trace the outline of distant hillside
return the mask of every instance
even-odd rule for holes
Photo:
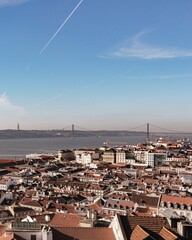
[[[146,133],[145,132],[127,131],[110,131],[105,130],[97,131],[77,131],[79,130],[74,131],[74,133],[70,130],[16,130],[8,129],[6,130],[0,130],[0,139],[10,139],[29,138],[41,138],[60,137],[83,137],[98,136],[96,137],[105,136],[129,136],[146,135]]]

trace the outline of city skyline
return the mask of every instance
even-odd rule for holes
[[[69,125],[73,124],[94,130],[123,130],[149,123],[169,129],[192,132],[192,114],[190,110],[192,81],[192,17],[191,12],[192,2],[188,0],[184,2],[180,0],[155,2],[151,0],[146,2],[121,0],[121,4],[116,1],[60,0],[56,3],[50,0],[0,0],[0,23],[1,35],[0,56],[1,60],[0,71],[0,95],[1,129],[14,129],[19,122],[21,129],[61,129]]]

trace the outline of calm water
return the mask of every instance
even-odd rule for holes
[[[127,145],[136,144],[145,141],[145,136],[129,136],[127,137],[77,137],[74,139],[61,137],[55,138],[43,138],[21,139],[6,139],[0,140],[0,158],[10,158],[18,159],[23,157],[27,154],[36,153],[57,153],[61,149],[66,149],[85,148],[83,147],[90,148],[94,148],[102,146],[104,142],[109,142],[110,146],[119,145]]]
[[[109,146],[128,145],[137,144],[146,141],[146,136],[142,135],[137,136],[109,137],[77,137],[74,139],[62,137],[52,138],[43,138],[21,139],[12,139],[0,140],[0,159],[5,159],[9,158],[14,159],[19,159],[25,157],[26,154],[37,153],[57,153],[59,149],[63,149],[88,148],[94,148],[102,146],[104,142],[109,142]],[[173,136],[181,139],[185,137],[191,138],[192,135],[186,136],[180,136]]]

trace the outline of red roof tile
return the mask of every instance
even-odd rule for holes
[[[171,229],[168,222],[166,218],[160,217],[146,217],[128,216],[120,216],[119,214],[119,218],[120,220],[126,235],[129,240],[133,231],[137,225],[138,225],[144,229],[146,230],[144,231],[150,232],[150,236],[154,237],[154,238],[159,236],[159,234],[163,226],[174,231],[176,229]]]
[[[6,234],[5,236],[1,236],[0,239],[1,240],[14,240],[15,238],[14,239],[14,234],[10,233],[11,234]]]
[[[167,229],[168,228],[163,227],[159,234],[163,239],[170,240],[174,240],[178,239],[177,236]]]
[[[94,203],[94,204],[89,205],[88,207],[89,209],[93,209],[97,211],[100,210],[104,209],[103,208]]]
[[[71,213],[57,213],[53,218],[49,224],[49,226],[54,227],[78,227],[80,223],[80,221],[84,219],[85,218]]]
[[[130,240],[142,240],[146,239],[149,235],[146,231],[144,231],[138,224],[134,229],[131,235]]]
[[[191,204],[192,206],[192,198],[188,197],[182,197],[172,196],[166,195],[162,195],[161,201],[166,202],[176,203],[181,204],[187,204],[185,205]]]
[[[1,236],[5,233],[6,227],[7,226],[0,225],[0,236]]]
[[[55,239],[59,239],[60,236],[60,238],[61,239],[67,239],[86,240],[114,240],[116,239],[113,232],[112,228],[84,228],[78,227],[74,228],[70,228],[66,227],[68,228],[57,228],[53,229],[53,237],[55,237]],[[61,238],[62,237],[63,235],[63,238]]]

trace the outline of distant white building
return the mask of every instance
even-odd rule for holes
[[[155,167],[159,165],[161,165],[165,163],[167,158],[167,154],[165,153],[160,153],[154,152],[152,153],[148,152],[147,155],[146,163],[148,166]]]
[[[180,178],[182,182],[182,183],[191,185],[192,183],[192,174],[188,174],[190,173],[186,174],[182,174],[184,175],[180,174]]]
[[[98,168],[96,164],[92,163],[89,165],[89,168],[96,169]]]
[[[9,187],[12,183],[11,179],[9,178],[4,178],[0,180],[0,190],[2,190],[7,191]]]
[[[26,157],[28,159],[41,159],[40,154],[33,153],[35,154],[27,154]]]
[[[6,232],[11,233],[15,233],[21,238],[27,240],[53,240],[53,237],[51,229],[45,225],[40,224],[42,223],[34,222],[14,222],[13,224],[12,222],[12,227]]]
[[[103,160],[103,162],[115,164],[113,163],[116,163],[116,150],[113,148],[109,148],[111,149],[108,149],[104,152],[102,156]]]
[[[76,155],[76,162],[80,163],[84,165],[88,165],[92,163],[92,154],[88,153],[84,153]]]
[[[16,176],[16,172],[15,174],[13,173],[9,174],[7,174],[6,177],[10,178],[13,185],[22,184],[20,183],[24,182],[24,178],[18,174]]]
[[[188,158],[187,158],[183,156],[175,156],[167,158],[167,162],[179,162],[179,163],[188,161]]]
[[[116,163],[126,163],[126,151],[124,150],[117,150],[116,155]]]
[[[143,163],[146,163],[147,159],[147,157],[148,151],[142,150],[137,150],[133,151],[133,152],[136,160]]]

